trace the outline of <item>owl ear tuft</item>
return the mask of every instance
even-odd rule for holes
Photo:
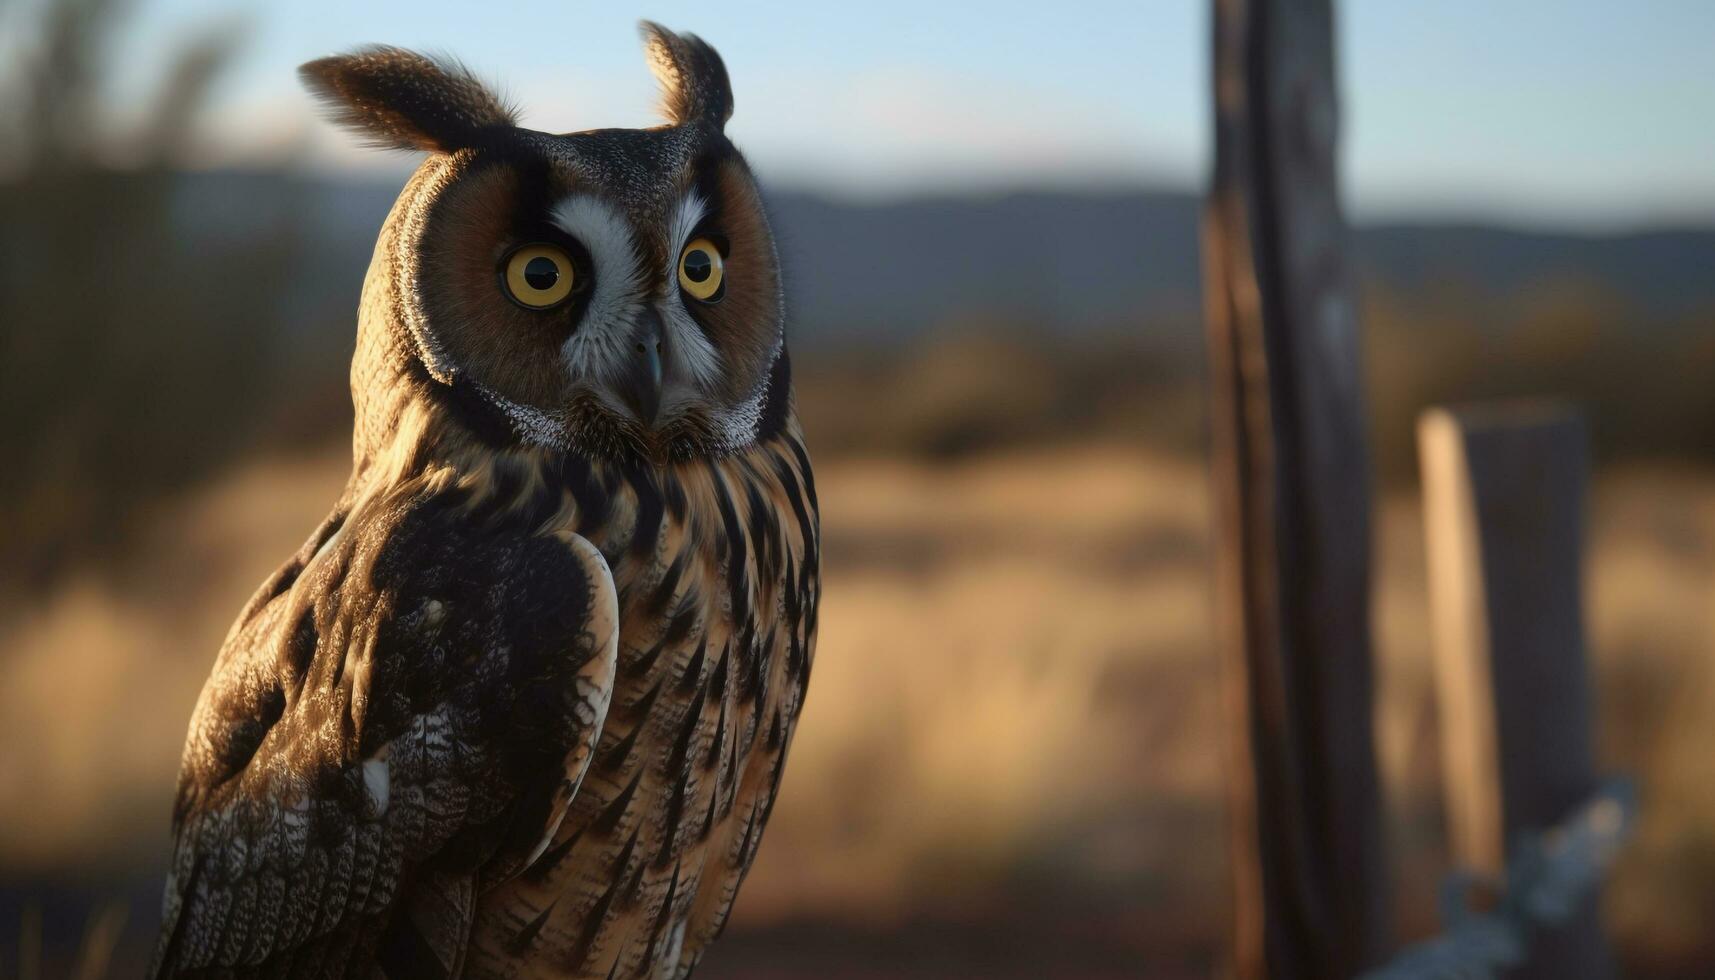
[[[303,83],[330,109],[333,120],[365,135],[372,145],[385,148],[449,152],[478,143],[486,131],[515,126],[515,114],[458,62],[388,46],[368,46],[352,53],[308,62],[298,70]]]
[[[640,23],[650,69],[661,86],[663,112],[673,124],[705,123],[718,130],[722,128],[733,112],[733,98],[727,73],[719,54],[704,41],[692,34],[678,35],[653,22],[645,20]]]

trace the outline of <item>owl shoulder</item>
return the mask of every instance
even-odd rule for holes
[[[611,693],[617,641],[617,597],[606,563],[590,542],[569,533],[545,533],[503,510],[484,510],[459,492],[408,487],[372,496],[332,516],[252,600],[229,635],[192,719],[174,815],[176,843],[160,962],[173,969],[265,962],[268,956],[377,924],[399,898],[402,882],[421,866],[452,882],[508,875],[532,859],[558,826],[596,742]]]

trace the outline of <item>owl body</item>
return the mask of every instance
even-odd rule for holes
[[[613,699],[592,764],[556,835],[536,863],[482,898],[473,928],[470,963],[477,975],[512,975],[503,967],[541,952],[597,976],[682,976],[722,927],[743,873],[754,857],[783,769],[785,749],[802,702],[814,638],[818,585],[814,487],[796,428],[749,450],[711,463],[680,463],[661,470],[600,467],[574,473],[554,524],[578,528],[593,508],[607,511],[599,525],[584,530],[608,558],[619,593],[620,645]]]
[[[154,976],[685,977],[721,929],[771,810],[813,659],[819,589],[818,513],[813,477],[792,403],[776,257],[753,180],[721,129],[732,108],[724,68],[703,42],[645,25],[649,53],[665,92],[670,126],[552,136],[517,128],[505,109],[461,68],[389,48],[310,64],[305,75],[358,129],[385,143],[430,151],[383,226],[363,292],[353,373],[354,474],[328,519],[248,604],[225,641],[191,722],[174,816],[176,843]]]

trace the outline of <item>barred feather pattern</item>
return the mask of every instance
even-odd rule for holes
[[[463,933],[387,949],[397,909],[446,870],[468,879],[474,867],[517,870],[546,846],[588,765],[612,692],[617,641],[617,597],[604,559],[586,540],[534,529],[510,516],[486,521],[472,512],[472,500],[443,467],[345,503],[251,601],[223,648],[191,722],[175,812],[176,843],[155,975],[359,976],[393,956],[427,957],[452,974],[462,956]]]
[[[813,661],[820,589],[818,508],[812,471],[794,410],[773,246],[742,160],[718,132],[732,104],[720,58],[703,42],[648,25],[649,51],[677,126],[554,137],[513,130],[511,113],[457,64],[381,47],[306,65],[305,77],[355,127],[389,145],[444,151],[419,168],[382,230],[363,291],[352,371],[354,473],[330,517],[248,603],[221,649],[190,724],[174,816],[174,850],[153,977],[676,978],[687,976],[724,925],[774,803]],[[666,219],[693,174],[708,201],[725,201],[731,243],[762,270],[754,297],[733,296],[701,327],[724,337],[730,389],[650,428],[581,397],[562,407],[570,422],[547,439],[522,412],[440,344],[420,300],[423,222],[477,143],[493,155],[555,166],[626,201],[633,215]]]
[[[784,431],[742,453],[659,468],[569,465],[567,499],[554,522],[566,521],[608,555],[620,593],[621,639],[613,705],[588,775],[548,850],[520,875],[485,891],[473,926],[468,971],[470,977],[686,977],[724,924],[772,808],[813,660],[820,586],[818,512],[813,477],[795,420]]]
[[[192,722],[181,782],[158,976],[686,977],[722,927],[770,813],[812,662],[819,591],[818,520],[813,478],[795,418],[747,450],[718,458],[665,464],[603,462],[534,450],[493,450],[437,417],[412,408],[394,450],[365,464],[334,514],[248,605],[223,649]]]

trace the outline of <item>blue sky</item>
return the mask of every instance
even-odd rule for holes
[[[527,124],[551,130],[650,123],[654,90],[640,57],[634,26],[639,15],[702,34],[723,52],[733,76],[738,110],[729,130],[766,178],[853,196],[884,196],[926,189],[1105,184],[1131,180],[1195,187],[1207,159],[1207,4],[1198,0],[1067,0],[1030,4],[868,0],[862,4],[658,2],[399,3],[376,0],[239,5],[208,0],[136,0],[136,13],[117,52],[123,91],[146,94],[170,46],[196,25],[242,11],[250,29],[243,57],[218,94],[202,155],[210,164],[292,158],[320,170],[400,170],[401,159],[366,151],[315,119],[292,74],[300,61],[372,40],[455,53],[522,105]],[[1615,227],[1654,221],[1715,223],[1715,3],[1708,0],[1514,0],[1347,0],[1339,9],[1347,198],[1360,220],[1423,214],[1576,227]]]

